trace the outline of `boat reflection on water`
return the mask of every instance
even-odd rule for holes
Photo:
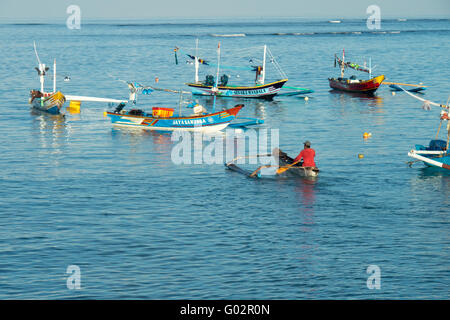
[[[317,181],[318,181],[316,177],[307,177],[303,178],[299,178],[295,180],[295,191],[297,200],[300,204],[299,208],[302,216],[302,225],[301,230],[304,232],[310,232],[313,230],[311,228],[314,223],[314,212],[316,185]]]
[[[244,107],[236,118],[240,116],[245,117],[253,117],[264,120],[268,118],[272,112],[281,113],[283,112],[283,102],[276,100],[266,101],[268,100],[249,99],[227,98],[221,99],[216,99],[216,110],[221,109],[228,109],[234,107],[238,103],[244,104]],[[213,101],[213,97],[204,96],[200,96],[195,98],[195,102],[196,102],[204,106],[208,111],[212,110]]]
[[[411,188],[410,193],[412,199],[416,200],[420,204],[432,202],[434,207],[446,207],[450,206],[450,170],[448,170],[436,167],[426,167],[419,168],[418,174],[413,176],[410,182]],[[438,197],[434,197],[431,200],[428,196],[432,193],[441,195]]]
[[[31,115],[34,116],[33,123],[33,128],[38,134],[39,140],[39,144],[41,148],[41,152],[47,152],[52,154],[56,154],[63,153],[61,149],[70,133],[70,128],[68,128],[65,115],[61,114],[53,115],[46,112],[35,109],[31,109]]]
[[[115,128],[113,127],[111,131],[113,138],[122,140],[126,140],[132,145],[136,145],[145,141],[151,140],[155,146],[155,149],[160,151],[169,149],[170,150],[173,143],[171,139],[173,132],[169,131],[145,130],[141,128],[126,128],[128,127]]]
[[[355,105],[367,105],[371,107],[377,107],[376,112],[383,112],[383,109],[381,109],[383,106],[383,97],[379,96],[376,94],[368,94],[353,92],[345,92],[337,90],[329,90],[330,96],[334,104],[338,104],[344,107]]]

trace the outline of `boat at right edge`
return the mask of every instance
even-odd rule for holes
[[[442,108],[440,115],[440,121],[435,138],[430,141],[428,146],[420,145],[416,144],[414,149],[409,152],[407,156],[417,159],[408,163],[411,164],[415,162],[422,161],[427,167],[436,167],[450,170],[450,154],[449,150],[450,136],[450,119],[449,115],[450,107],[449,102],[445,105],[426,100],[413,94],[402,88],[406,93],[415,98],[424,102],[423,108],[426,110],[431,110],[431,105]],[[446,131],[446,141],[438,138],[442,128]]]

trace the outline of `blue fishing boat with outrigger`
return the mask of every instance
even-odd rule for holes
[[[110,117],[112,124],[120,127],[139,128],[148,130],[167,131],[181,130],[185,131],[204,132],[215,132],[225,129],[236,117],[239,112],[245,105],[239,104],[231,108],[216,112],[215,98],[212,109],[212,113],[208,113],[206,109],[202,106],[197,104],[192,108],[191,115],[186,116],[182,115],[181,104],[183,91],[156,88],[149,86],[145,86],[135,83],[127,82],[130,92],[129,102],[135,107],[137,98],[137,92],[147,92],[143,94],[148,94],[155,90],[176,93],[180,93],[180,101],[178,115],[174,115],[175,108],[159,107],[152,107],[152,112],[148,113],[140,109],[134,108],[125,111],[126,103],[120,103],[112,112],[105,112],[106,116]]]
[[[264,52],[262,65],[242,66],[223,66],[221,67],[230,69],[256,72],[255,85],[233,85],[229,84],[229,76],[224,74],[219,78],[218,73],[215,79],[213,75],[207,75],[204,81],[200,81],[198,73],[199,69],[199,65],[216,66],[214,64],[198,57],[197,53],[194,55],[182,53],[194,61],[195,69],[195,81],[192,83],[185,83],[192,89],[192,94],[197,95],[242,98],[258,98],[270,100],[277,94],[288,80],[286,75],[281,68],[266,45],[263,48]],[[282,79],[266,83],[266,55],[269,54],[270,60],[277,69]],[[178,64],[177,52],[183,52],[177,46],[174,50],[176,63]],[[198,50],[198,40],[197,42],[196,51]],[[220,51],[220,43],[218,49]]]
[[[448,103],[444,105],[426,100],[411,93],[406,90],[401,89],[413,97],[424,102],[423,108],[426,110],[430,110],[432,105],[442,108],[440,115],[440,123],[435,138],[431,140],[427,146],[416,144],[414,149],[413,149],[407,154],[416,160],[408,162],[410,166],[416,162],[422,162],[429,167],[435,167],[450,170],[450,152],[449,148],[450,136],[450,119],[449,115],[450,107]],[[439,135],[441,131],[446,132],[446,140],[439,139]]]
[[[125,104],[121,104],[112,112],[105,112],[111,119],[113,125],[118,126],[140,128],[150,130],[172,131],[175,130],[211,132],[219,131],[226,128],[235,118],[239,112],[243,107],[242,103],[232,108],[217,112],[206,114],[196,114],[189,116],[173,116],[174,108],[167,108],[153,107],[152,113],[147,113],[140,109],[132,109],[128,111],[124,111]]]

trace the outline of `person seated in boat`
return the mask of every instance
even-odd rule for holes
[[[204,85],[209,86],[214,86],[215,84],[215,79],[213,75],[207,75],[205,80]]]
[[[315,154],[315,150],[311,148],[311,142],[309,141],[305,141],[304,144],[304,148],[294,160],[294,163],[303,159],[302,167],[316,167],[316,165],[314,161]]]
[[[31,90],[30,93],[30,103],[33,102],[34,99],[43,97],[42,91],[41,93],[39,90]]]
[[[228,75],[224,74],[223,74],[220,79],[219,87],[220,86],[227,86],[229,78]]]

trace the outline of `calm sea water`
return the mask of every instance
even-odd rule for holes
[[[372,98],[329,92],[327,77],[339,75],[333,64],[333,55],[345,49],[347,58],[361,62],[371,57],[375,74],[386,74],[387,81],[425,84],[430,86],[423,97],[442,103],[448,99],[450,20],[383,20],[381,30],[368,30],[364,20],[345,20],[338,25],[319,20],[232,20],[84,21],[81,30],[68,30],[64,24],[0,24],[2,86],[0,90],[1,112],[0,177],[0,299],[437,299],[449,299],[449,234],[450,174],[416,164],[409,169],[407,153],[416,143],[427,144],[437,131],[439,110],[423,111],[420,102],[402,93],[392,95],[385,85]],[[193,68],[181,54],[175,66],[173,49],[176,45],[192,53],[197,37],[205,58],[215,62],[217,42],[221,41],[223,64],[248,65],[248,58],[261,59],[261,46],[267,44],[289,78],[288,85],[315,89],[309,100],[296,97],[279,97],[271,102],[246,100],[242,116],[257,116],[266,120],[263,128],[279,129],[280,148],[294,156],[299,152],[305,139],[312,141],[321,175],[316,181],[297,179],[250,179],[224,169],[223,165],[174,165],[170,158],[173,142],[168,134],[113,129],[103,114],[105,104],[83,103],[80,115],[67,112],[65,119],[32,112],[27,103],[29,90],[39,87],[32,41],[36,40],[41,60],[49,65],[57,58],[58,86],[63,93],[126,99],[127,87],[115,78],[153,84],[156,76],[160,87],[188,90],[184,83],[193,80]],[[140,106],[178,106],[178,96],[162,93],[139,97]],[[368,265],[377,265],[381,270],[381,290],[369,290],[366,285]],[[69,290],[66,285],[68,265],[77,265],[81,271],[81,290]],[[231,80],[237,83],[255,75],[230,70]],[[242,101],[221,99],[217,105],[229,107]],[[372,132],[372,137],[364,142],[363,132]],[[225,34],[246,34],[238,37],[216,37]],[[200,70],[202,76],[215,71]],[[61,81],[68,74],[71,82]]]

